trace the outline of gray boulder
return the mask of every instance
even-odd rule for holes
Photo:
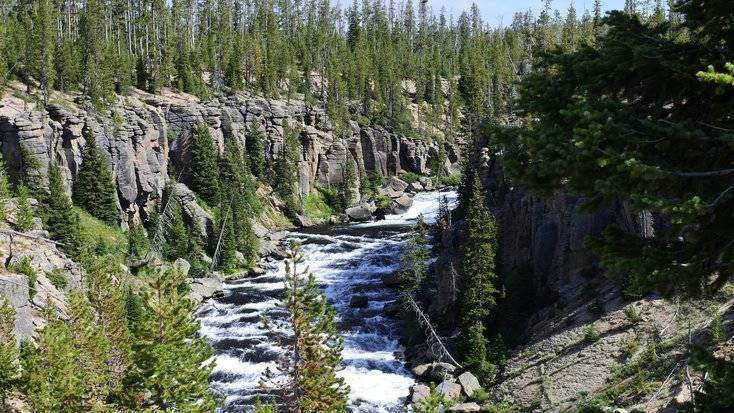
[[[412,372],[421,380],[439,382],[451,377],[456,368],[456,367],[447,363],[436,362],[432,363],[415,366]]]
[[[408,189],[410,192],[414,192],[414,193],[423,191],[424,189],[423,185],[419,182],[414,182],[409,184]]]
[[[173,266],[174,269],[185,277],[188,276],[191,267],[190,263],[186,260],[182,258],[179,258],[174,261]]]
[[[479,404],[472,402],[468,403],[463,403],[457,404],[453,406],[448,409],[449,412],[455,412],[464,413],[473,412],[477,412],[481,411],[481,407]]]
[[[294,223],[296,226],[304,228],[313,227],[314,225],[313,221],[308,217],[304,215],[299,214],[294,218]]]
[[[409,389],[409,399],[411,403],[420,403],[430,395],[430,389],[427,385],[421,384],[414,384]]]
[[[222,280],[218,277],[213,275],[210,277],[193,279],[190,283],[190,289],[189,296],[192,301],[198,303],[216,296],[223,292],[223,285]]]
[[[349,208],[345,211],[347,215],[351,220],[356,221],[362,221],[362,222],[371,220],[372,212],[368,206],[363,204],[355,207]]]
[[[455,382],[451,379],[447,379],[440,383],[435,389],[446,398],[453,400],[457,399],[461,396],[462,386]]]
[[[478,379],[470,372],[466,372],[460,375],[459,375],[457,379],[462,388],[467,397],[472,397],[476,391],[481,389]]]
[[[393,176],[390,180],[389,185],[390,188],[397,192],[404,192],[408,187],[408,185],[409,184],[397,177]]]
[[[394,214],[398,214],[407,212],[413,203],[413,198],[405,194],[399,198],[394,200],[392,208]]]

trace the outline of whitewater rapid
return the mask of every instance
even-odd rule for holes
[[[414,382],[412,375],[398,359],[403,350],[398,341],[397,323],[393,320],[382,316],[383,305],[396,299],[396,292],[383,286],[381,276],[398,270],[401,250],[407,235],[419,215],[423,214],[428,223],[435,221],[440,200],[444,196],[451,206],[457,200],[455,191],[435,191],[417,194],[410,210],[403,214],[387,216],[383,221],[339,226],[304,232],[288,232],[288,238],[301,242],[306,265],[310,268],[327,297],[337,310],[340,332],[344,336],[343,369],[340,374],[351,388],[350,406],[354,412],[390,412],[402,410],[409,388]],[[273,367],[281,349],[277,344],[286,333],[268,331],[261,326],[261,315],[277,319],[287,317],[277,304],[283,295],[284,262],[272,262],[263,276],[226,282],[223,296],[208,303],[198,312],[202,333],[214,347],[216,363],[211,384],[225,399],[221,412],[249,412],[255,398],[265,394],[257,385],[262,373],[267,367]],[[367,295],[369,299],[368,308],[350,308],[349,303],[354,294]]]

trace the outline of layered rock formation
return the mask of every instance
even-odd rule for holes
[[[0,138],[2,154],[11,170],[16,173],[28,168],[30,158],[38,162],[30,172],[44,179],[50,162],[58,161],[69,188],[80,167],[82,150],[87,134],[93,135],[108,157],[118,189],[119,204],[123,224],[143,218],[152,211],[160,198],[172,165],[183,183],[188,182],[189,150],[194,129],[198,122],[207,125],[222,151],[225,139],[236,139],[241,146],[250,150],[247,140],[250,127],[259,128],[266,133],[265,158],[271,162],[283,145],[283,126],[286,122],[299,131],[303,150],[299,165],[299,187],[302,194],[308,194],[317,185],[328,187],[344,183],[347,163],[351,162],[359,178],[351,184],[355,193],[362,179],[371,176],[390,177],[404,171],[426,174],[439,153],[446,153],[446,167],[454,167],[459,160],[456,146],[448,145],[440,152],[436,143],[397,135],[379,126],[366,126],[352,122],[340,132],[335,131],[334,123],[324,111],[298,100],[282,101],[241,94],[205,102],[184,94],[152,95],[137,91],[130,96],[120,97],[114,107],[101,111],[79,105],[69,96],[55,94],[46,108],[31,105],[7,92],[0,103]]]

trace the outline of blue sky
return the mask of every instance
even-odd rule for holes
[[[531,9],[537,14],[543,4],[543,0],[429,0],[429,3],[436,13],[440,10],[442,6],[446,8],[448,14],[452,14],[456,17],[464,10],[468,10],[475,1],[478,5],[486,21],[493,26],[511,24],[514,13],[518,11],[524,11]],[[577,10],[580,14],[586,9],[592,10],[593,6],[594,0],[553,0],[552,7],[560,10],[564,14],[569,5],[573,1]],[[623,8],[624,0],[601,0],[604,10],[618,9]],[[421,0],[413,0],[415,4]]]

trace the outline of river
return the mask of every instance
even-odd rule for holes
[[[350,406],[354,412],[390,412],[402,410],[410,385],[415,382],[409,370],[396,358],[403,350],[398,341],[397,323],[393,320],[382,316],[383,306],[396,298],[396,292],[383,286],[380,276],[394,272],[399,266],[401,250],[408,234],[419,214],[423,214],[427,222],[434,222],[438,209],[439,199],[445,196],[451,206],[457,198],[454,191],[418,193],[410,210],[400,215],[389,215],[383,221],[338,226],[288,233],[288,237],[300,241],[305,260],[338,313],[338,325],[344,338],[343,369],[340,374],[351,387]],[[257,387],[260,376],[267,366],[272,367],[281,350],[273,333],[261,328],[261,316],[266,313],[272,318],[283,318],[287,315],[276,306],[283,293],[284,262],[273,262],[263,276],[233,280],[226,283],[223,296],[208,303],[198,312],[202,333],[214,347],[216,363],[212,379],[214,389],[226,398],[221,412],[229,413],[250,411],[255,396],[263,392]],[[349,304],[353,294],[368,295],[370,304],[365,308],[351,308]]]

